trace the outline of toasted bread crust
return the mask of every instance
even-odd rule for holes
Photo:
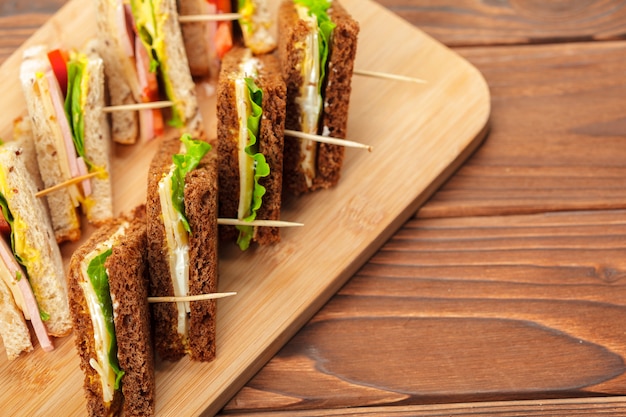
[[[90,416],[117,415],[123,409],[125,416],[154,416],[154,394],[155,390],[154,361],[150,329],[150,321],[147,294],[148,283],[146,263],[146,227],[145,206],[140,206],[134,210],[132,217],[110,220],[93,234],[87,242],[75,251],[70,261],[69,280],[70,305],[76,333],[75,343],[81,359],[81,368],[85,374],[84,386],[88,412]],[[95,346],[92,322],[86,304],[84,294],[79,283],[81,279],[80,263],[99,243],[107,239],[118,230],[124,221],[131,221],[122,240],[112,248],[112,252],[105,264],[109,274],[109,285],[114,307],[114,321],[118,350],[117,354],[120,367],[125,372],[122,382],[122,391],[116,391],[112,403],[107,405],[102,401],[102,389],[98,375],[88,362],[95,357]]]
[[[207,42],[208,37],[207,24],[203,22],[192,23],[188,22],[181,25],[182,36],[191,74],[194,76],[207,76],[210,72],[210,63]],[[206,0],[182,0],[177,2],[179,15],[183,16],[190,15],[199,15],[205,12],[204,8],[202,7]]]
[[[254,81],[263,92],[262,104],[263,112],[258,136],[259,152],[263,154],[270,167],[270,175],[259,180],[260,184],[266,188],[263,203],[257,213],[257,219],[270,220],[278,220],[280,216],[283,174],[283,144],[285,117],[285,99],[286,89],[280,75],[280,65],[273,55],[264,55],[256,58],[260,61],[259,77]],[[220,218],[236,218],[238,209],[239,184],[238,139],[239,126],[233,76],[238,71],[238,67],[245,52],[245,48],[234,48],[224,57],[218,85],[218,143],[220,202]],[[280,241],[279,229],[275,227],[255,227],[254,240],[260,244],[270,244]],[[221,239],[233,239],[239,234],[234,226],[220,226],[220,235]]]
[[[133,218],[123,240],[114,248],[105,265],[109,273],[109,285],[112,298],[117,304],[114,321],[118,347],[118,359],[120,366],[125,372],[123,379],[122,390],[124,399],[123,408],[125,416],[154,416],[155,379],[154,372],[154,359],[150,325],[151,321],[147,298],[149,281],[147,263],[147,242],[145,206],[140,206],[134,212]]]
[[[187,175],[184,193],[186,214],[192,231],[189,241],[190,294],[201,294],[217,291],[217,183],[214,151],[210,151],[195,170]],[[175,303],[157,303],[152,306],[155,347],[160,357],[167,360],[178,360],[188,352],[194,360],[208,361],[215,357],[215,301],[210,301],[192,302],[191,307],[188,346],[177,332],[177,311]],[[176,138],[164,142],[152,161],[149,172],[147,197],[148,229],[148,256],[150,268],[150,296],[173,296],[174,292],[168,261],[168,252],[158,192],[158,184],[164,173],[169,171],[172,161],[172,155],[179,152],[181,142]]]
[[[351,84],[359,27],[338,1],[334,1],[329,11],[329,16],[336,26],[332,34],[326,84],[323,95],[324,103],[318,134],[344,139],[346,135]],[[296,101],[303,80],[299,70],[303,55],[302,50],[293,46],[302,41],[308,32],[308,28],[298,17],[292,1],[284,1],[279,10],[278,20],[279,42],[278,52],[287,89],[287,116],[285,128],[300,131],[300,113]],[[318,144],[316,167],[316,175],[310,188],[306,184],[305,177],[299,166],[301,158],[299,141],[290,139],[285,143],[284,178],[285,189],[297,195],[314,190],[333,187],[339,181],[344,155],[344,147],[326,144]]]
[[[93,322],[86,307],[86,300],[79,283],[82,279],[81,262],[94,248],[97,242],[107,239],[121,223],[121,219],[116,219],[108,222],[100,228],[96,230],[89,240],[75,251],[70,260],[68,275],[68,290],[70,311],[74,325],[74,342],[80,358],[80,366],[85,375],[84,382],[84,393],[87,400],[87,410],[89,416],[117,415],[121,410],[123,399],[121,391],[115,391],[112,403],[104,404],[102,387],[98,373],[90,364],[90,359],[96,357],[96,350],[94,338]]]
[[[197,295],[218,292],[218,272],[217,261],[218,257],[217,216],[217,199],[218,191],[214,157],[213,161],[207,160],[187,175],[184,195],[185,209],[192,232],[189,239],[189,266],[190,280],[189,291],[190,295]],[[216,300],[211,300],[191,302],[189,334],[189,343],[190,355],[193,360],[206,361],[214,360],[216,353]]]

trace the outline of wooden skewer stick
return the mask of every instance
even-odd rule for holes
[[[336,145],[348,147],[358,148],[365,149],[371,152],[373,148],[371,146],[348,140],[310,134],[292,130],[285,129],[284,134],[288,136],[320,142]]]
[[[131,111],[151,109],[157,109],[169,107],[173,106],[174,103],[170,101],[155,101],[153,102],[140,103],[130,104],[124,105],[110,106],[103,107],[103,112],[126,111]]]
[[[228,219],[218,218],[216,222],[220,225],[245,226],[252,226],[275,227],[295,227],[304,226],[304,223],[297,223],[284,221],[272,220],[261,220],[247,221],[235,219]]]
[[[92,178],[101,174],[102,173],[97,171],[81,176],[75,177],[61,183],[55,185],[46,189],[40,191],[35,194],[36,197],[41,197],[58,190],[71,185],[82,182],[83,181]]]
[[[240,19],[242,16],[238,13],[222,13],[218,14],[214,14],[194,15],[185,15],[179,16],[179,23],[201,22],[220,21],[227,21]]]
[[[207,300],[223,298],[233,296],[237,294],[236,292],[227,292],[223,293],[211,293],[198,295],[182,296],[172,296],[152,297],[148,297],[148,302],[151,303],[176,302],[189,302]]]
[[[406,76],[400,75],[381,72],[365,70],[360,70],[356,69],[352,71],[354,75],[366,76],[370,77],[387,79],[392,80],[398,81],[411,82],[421,84],[425,84],[428,82],[422,79]]]
[[[235,219],[226,219],[218,218],[217,223],[222,225],[245,226],[276,227],[297,227],[304,226],[304,223],[299,223],[275,220],[262,220],[246,221]],[[97,176],[100,172],[94,172],[82,176],[76,177],[35,193],[36,197],[41,197],[60,189],[83,181],[90,178]]]

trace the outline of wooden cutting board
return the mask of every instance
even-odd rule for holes
[[[156,366],[158,416],[215,414],[278,350],[370,257],[425,201],[458,167],[485,137],[490,109],[489,91],[480,73],[461,57],[370,0],[343,0],[344,5],[361,24],[356,68],[414,76],[429,81],[424,85],[354,76],[349,125],[349,139],[374,146],[373,152],[347,149],[342,180],[336,188],[297,198],[287,199],[282,217],[286,220],[304,222],[303,228],[284,230],[282,242],[272,247],[256,248],[243,253],[234,245],[223,244],[220,253],[220,291],[238,291],[238,296],[218,301],[218,357],[213,363],[193,363],[186,359],[176,363],[158,362]],[[0,407],[3,415],[22,416],[48,415],[50,410],[58,410],[65,415],[84,415],[85,411],[79,362],[70,336],[56,341],[56,350],[48,354],[39,349],[10,363],[0,353]],[[71,0],[0,68],[0,78],[5,83],[0,99],[0,137],[10,138],[13,119],[26,111],[18,81],[20,58],[24,47],[44,42],[50,46],[79,47],[93,34],[95,22],[90,1]],[[112,158],[115,206],[116,212],[125,211],[144,201],[148,165],[158,141],[134,146],[116,146]],[[215,101],[211,81],[198,83],[198,91],[209,135],[215,136]],[[66,262],[76,245],[63,245],[62,249]]]

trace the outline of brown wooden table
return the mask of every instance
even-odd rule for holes
[[[293,416],[340,415],[445,416],[495,415],[499,416],[626,415],[626,77],[626,2],[613,0],[539,1],[531,0],[489,1],[377,0],[462,55],[484,74],[492,94],[491,130],[483,145],[453,176],[222,410],[223,415]],[[0,64],[65,2],[59,0],[1,1],[0,6]]]

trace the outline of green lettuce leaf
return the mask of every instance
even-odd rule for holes
[[[2,211],[2,215],[9,225],[10,229],[11,229],[10,238],[11,249],[17,262],[26,270],[24,262],[21,258],[16,252],[15,247],[14,224],[14,218],[11,212],[6,199],[4,195],[0,192],[0,208]]]
[[[263,92],[255,83],[253,79],[249,78],[245,78],[249,94],[251,112],[247,120],[247,126],[249,134],[248,144],[245,149],[246,154],[253,159],[254,169],[254,184],[250,214],[242,220],[247,221],[252,221],[256,219],[257,212],[262,204],[262,198],[267,190],[259,182],[260,178],[270,175],[270,168],[263,154],[259,153],[257,139],[259,132],[260,121],[262,116],[262,104]],[[236,226],[240,233],[237,242],[241,250],[246,250],[249,246],[253,236],[254,227],[250,226]]]
[[[93,288],[97,296],[104,318],[106,325],[106,329],[110,336],[111,340],[110,346],[108,346],[108,355],[109,363],[116,374],[115,389],[118,390],[124,373],[121,369],[117,357],[117,345],[114,324],[113,313],[113,309],[108,280],[108,274],[105,267],[105,263],[108,257],[112,254],[112,250],[109,249],[92,259],[88,266],[87,271],[88,277]]]
[[[172,199],[175,210],[182,216],[183,226],[188,233],[191,233],[191,229],[187,220],[184,207],[184,195],[185,177],[191,170],[195,169],[204,156],[211,150],[210,144],[200,140],[193,140],[189,134],[184,134],[180,139],[185,146],[185,153],[177,154],[173,155],[172,159],[175,166],[172,177]]]
[[[294,3],[302,5],[307,7],[310,15],[316,16],[318,25],[319,32],[320,70],[320,81],[318,85],[318,92],[321,96],[321,90],[325,80],[327,69],[327,63],[330,52],[330,42],[333,30],[336,26],[331,20],[328,14],[328,10],[331,6],[331,2],[327,0],[294,0]]]
[[[175,96],[175,92],[170,78],[168,72],[167,57],[165,51],[165,43],[164,34],[156,15],[155,10],[155,4],[157,0],[130,0],[132,14],[135,22],[136,31],[138,36],[148,52],[150,59],[150,71],[155,72],[159,69],[165,93],[168,99],[175,103],[179,101]],[[180,127],[184,126],[184,115],[178,105],[176,104],[171,107],[171,118],[167,123],[174,127]]]
[[[65,101],[65,110],[72,135],[73,142],[77,153],[85,162],[90,171],[93,167],[92,163],[86,158],[84,142],[84,116],[81,102],[83,75],[85,74],[87,65],[86,57],[80,55],[68,61],[68,84],[67,93]]]
[[[243,31],[252,32],[252,27],[251,16],[253,15],[255,6],[252,0],[238,0],[238,11],[241,16],[238,21]]]

